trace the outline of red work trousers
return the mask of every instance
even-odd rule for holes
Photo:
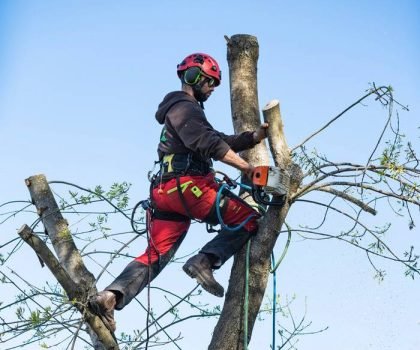
[[[157,185],[152,191],[151,197],[158,212],[175,213],[182,218],[175,220],[165,220],[157,218],[152,218],[150,224],[150,239],[149,246],[145,253],[134,259],[144,264],[154,263],[159,259],[167,260],[172,257],[188,230],[191,222],[190,217],[212,224],[217,224],[216,207],[216,197],[220,185],[215,181],[214,174],[211,173],[205,176],[180,176],[178,182],[180,189],[179,191],[176,178]],[[250,217],[252,217],[241,229],[234,231],[222,229],[220,233],[203,247],[200,252],[215,255],[220,261],[214,268],[219,267],[243,246],[257,229],[257,220],[261,215],[239,198],[227,191],[229,195],[223,194],[221,202],[221,213],[224,224],[233,227],[239,225]],[[184,221],[181,215],[186,216]]]

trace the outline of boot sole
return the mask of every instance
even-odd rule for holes
[[[224,296],[224,292],[223,288],[220,290],[213,288],[207,284],[205,278],[201,275],[200,271],[193,266],[185,266],[184,264],[183,269],[186,274],[192,278],[197,280],[197,281],[202,287],[204,289],[211,294],[216,296],[218,297],[222,297]]]

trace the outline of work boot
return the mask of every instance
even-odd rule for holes
[[[208,255],[200,253],[190,258],[184,265],[183,269],[191,278],[195,278],[200,285],[208,292],[214,295],[219,297],[223,297],[224,293],[224,289],[214,278],[212,270],[212,264]]]
[[[89,300],[89,305],[93,313],[100,317],[105,325],[111,332],[115,332],[116,328],[116,323],[114,319],[114,311],[116,303],[116,296],[112,291],[105,290],[98,293]]]

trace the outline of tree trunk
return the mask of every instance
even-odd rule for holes
[[[283,223],[289,209],[289,203],[287,199],[283,207],[269,207],[259,225],[259,230],[256,236],[252,238],[249,256],[249,276],[248,283],[249,293],[248,300],[245,300],[245,288],[246,246],[235,256],[228,287],[222,312],[213,334],[209,350],[243,350],[245,345],[244,312],[244,304],[248,302],[247,338],[246,343],[250,340],[253,327],[259,311],[266,288],[271,265],[270,260],[272,251]],[[236,35],[227,40],[231,93],[232,115],[235,133],[247,130],[255,130],[261,123],[258,104],[257,78],[258,43],[255,37],[248,35]],[[291,182],[288,196],[297,189],[301,180],[301,172],[299,168],[291,163],[289,150],[285,141],[280,113],[279,104],[274,102],[268,105],[264,111],[264,116],[270,124],[268,135],[271,149],[276,165],[288,171],[291,176]],[[240,154],[253,165],[270,165],[266,144],[262,142],[253,149]]]
[[[228,39],[227,37],[227,57],[229,68],[229,75],[231,102],[231,111],[233,124],[235,133],[257,129],[261,123],[259,108],[257,89],[257,63],[259,55],[259,49],[257,40],[254,36],[246,35],[236,35]],[[253,165],[266,165],[269,163],[268,152],[265,143],[262,142],[254,148],[241,154],[244,158]]]
[[[92,273],[88,271],[84,264],[81,256],[75,244],[68,226],[68,222],[63,217],[61,213],[46,179],[44,175],[36,175],[25,180],[29,190],[33,204],[35,205],[46,232],[50,239],[58,259],[55,256],[44,242],[37,236],[33,232],[26,224],[18,232],[27,244],[31,246],[38,256],[47,266],[56,278],[66,292],[69,299],[82,314],[88,327],[89,334],[92,340],[93,346],[96,350],[118,350],[119,348],[113,336],[98,317],[92,314],[86,306],[89,296],[96,292],[96,280]]]

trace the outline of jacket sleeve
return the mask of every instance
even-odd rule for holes
[[[220,136],[230,147],[233,151],[238,152],[243,151],[249,149],[253,147],[258,143],[254,141],[253,134],[255,132],[249,131],[245,131],[240,134],[236,135],[225,135],[224,133],[218,132]]]
[[[188,149],[195,153],[199,153],[203,158],[208,159],[212,158],[219,161],[228,151],[231,147],[229,145],[224,139],[223,135],[214,129],[207,120],[201,108],[193,103],[188,101],[179,103],[171,109],[167,116],[171,125],[178,135],[181,140]]]

